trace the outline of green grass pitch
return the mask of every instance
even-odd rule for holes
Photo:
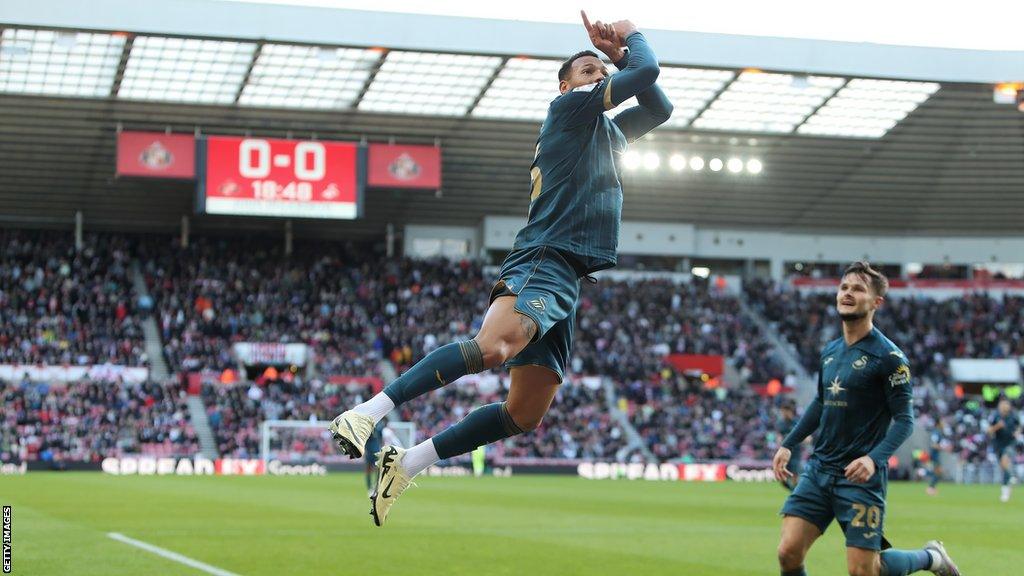
[[[318,574],[329,575],[544,575],[651,574],[727,576],[778,574],[775,555],[780,521],[776,514],[786,494],[779,486],[733,483],[704,484],[584,480],[572,477],[458,478],[425,478],[403,495],[384,528],[373,527],[361,474],[341,474],[312,478],[280,477],[115,477],[92,473],[33,473],[20,477],[0,477],[0,504],[13,505],[13,573],[35,575],[198,574],[202,572],[107,538],[114,531],[240,575]],[[943,539],[967,576],[1024,574],[1024,492],[1006,505],[998,502],[998,486],[942,486],[939,498],[926,497],[922,484],[891,484],[886,533],[898,547],[916,547],[932,537]],[[845,550],[835,524],[812,550],[807,564],[810,575],[845,575]]]

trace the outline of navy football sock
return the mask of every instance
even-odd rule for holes
[[[1004,469],[1003,472],[1003,476],[1002,485],[1005,486],[1009,485],[1011,476],[1011,473],[1009,469]]]
[[[804,567],[801,566],[800,568],[793,570],[785,571],[781,571],[781,576],[807,576],[807,573]]]
[[[394,403],[396,407],[407,401],[439,388],[465,375],[479,372],[484,369],[482,354],[475,340],[450,343],[435,350],[417,363],[411,368],[384,388],[384,392]]]
[[[504,402],[485,405],[474,410],[457,423],[438,434],[433,438],[434,446],[440,459],[445,459],[469,452],[482,445],[488,444],[523,432],[512,419]]]
[[[928,569],[931,565],[931,556],[928,551],[923,549],[917,550],[900,550],[890,549],[881,552],[881,567],[880,576],[905,576],[921,570]]]
[[[933,470],[930,474],[929,488],[930,487],[934,488],[937,484],[939,480],[938,474],[934,471]]]

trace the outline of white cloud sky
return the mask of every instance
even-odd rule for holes
[[[663,1],[629,2],[602,0],[567,1],[555,0],[518,0],[514,2],[483,2],[479,0],[437,0],[414,2],[406,0],[376,0],[370,9],[366,0],[254,0],[265,3],[285,4],[425,14],[435,14],[531,21],[578,23],[580,8],[585,9],[592,20],[630,19],[640,27],[719,33],[820,39],[888,44],[993,50],[1024,50],[1024,34],[1020,25],[1024,18],[1024,4],[1017,0],[975,0],[969,3],[926,2],[922,0],[866,0],[838,2],[834,0],[715,0],[680,2]],[[1022,54],[1022,76],[1024,72],[1024,58]]]

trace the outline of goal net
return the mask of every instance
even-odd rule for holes
[[[265,463],[275,459],[285,463],[347,461],[348,457],[343,455],[337,447],[328,429],[329,421],[307,420],[266,420],[260,425],[260,457]],[[412,422],[402,421],[388,421],[383,432],[383,444],[396,443],[407,448],[416,444],[416,428]]]

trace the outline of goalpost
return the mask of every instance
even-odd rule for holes
[[[266,420],[260,424],[260,459],[265,462],[272,460],[290,461],[301,460],[316,460],[325,451],[324,444],[334,446],[334,441],[327,427],[330,421],[308,420]],[[416,428],[414,423],[406,421],[388,421],[385,427],[383,443],[396,442],[401,446],[408,448],[416,444]]]

